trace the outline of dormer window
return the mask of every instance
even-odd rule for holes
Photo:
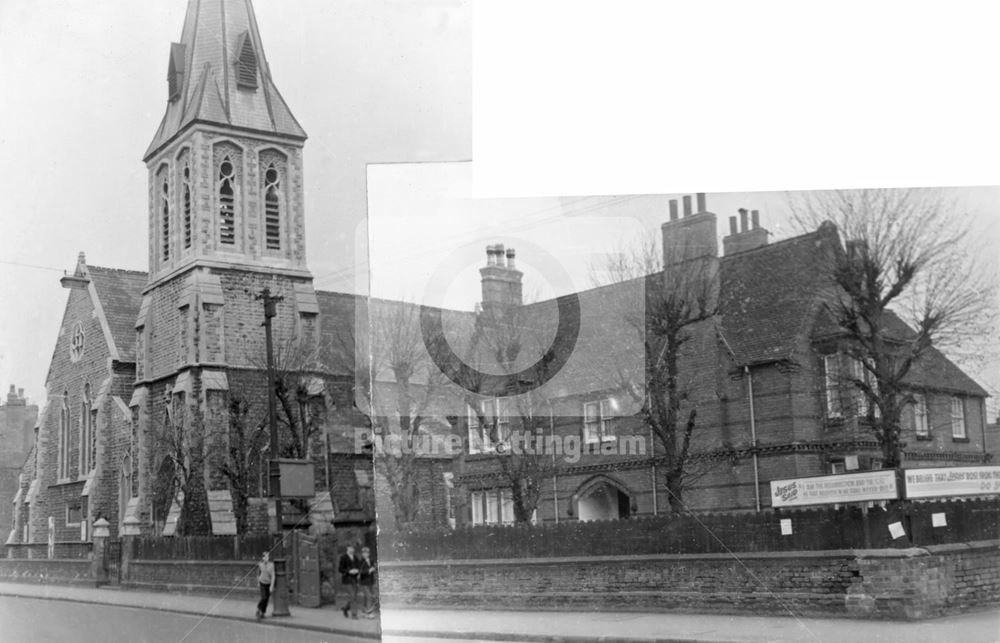
[[[168,100],[172,102],[178,99],[181,93],[181,89],[183,85],[185,45],[177,43],[172,43],[168,68]]]
[[[256,89],[258,85],[257,76],[258,67],[257,58],[249,32],[243,32],[240,36],[236,50],[237,54],[236,67],[236,79],[237,87],[244,89]]]

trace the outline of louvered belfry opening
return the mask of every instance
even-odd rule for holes
[[[280,217],[281,213],[280,200],[280,179],[278,171],[272,163],[265,172],[265,222],[266,246],[268,250],[280,250]]]
[[[256,89],[258,85],[257,78],[257,58],[249,32],[243,32],[239,39],[237,48],[236,75],[236,82],[238,87],[248,89]]]
[[[235,170],[232,162],[227,156],[220,165],[219,176],[219,207],[220,241],[224,244],[231,245],[235,244],[235,219],[234,190]]]

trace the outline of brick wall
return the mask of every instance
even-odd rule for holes
[[[671,555],[627,557],[616,556],[558,559],[451,561],[447,563],[380,563],[380,591],[385,604],[496,609],[575,609],[656,611],[680,608],[689,611],[745,611],[793,609],[800,613],[845,614],[844,597],[858,569],[850,552],[839,551],[789,556],[780,554],[746,554],[736,559],[727,555]]]
[[[1000,603],[1000,540],[957,546],[933,546],[925,549],[775,553],[579,557],[517,560],[465,560],[380,563],[380,590],[383,604],[470,609],[579,609],[606,611],[665,611],[757,613],[763,610],[785,613],[883,618],[920,619]]]
[[[858,559],[860,578],[850,589],[846,597],[846,605],[850,615],[867,617],[921,619],[961,612],[1000,602],[1000,541],[983,541],[976,543],[931,546],[921,549],[862,552]]]

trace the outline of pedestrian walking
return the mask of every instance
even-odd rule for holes
[[[370,548],[364,546],[361,551],[361,559],[359,565],[359,592],[361,597],[362,607],[362,612],[365,618],[370,619],[375,619],[375,576],[377,569],[375,563],[371,558]]]
[[[358,619],[357,609],[360,569],[360,560],[355,554],[354,546],[348,546],[345,553],[341,555],[338,564],[338,570],[341,575],[342,590],[346,595],[346,601],[342,609],[345,619],[350,615],[354,619]]]
[[[269,552],[265,551],[261,556],[261,560],[258,564],[258,580],[260,592],[260,600],[257,605],[257,610],[256,614],[257,620],[264,618],[271,595],[274,589],[275,579],[275,572],[274,565],[269,558]]]

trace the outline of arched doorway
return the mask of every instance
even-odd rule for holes
[[[628,518],[631,514],[631,498],[626,488],[615,480],[604,476],[599,476],[589,480],[581,486],[576,495],[577,499],[577,516],[580,521],[611,520]]]

